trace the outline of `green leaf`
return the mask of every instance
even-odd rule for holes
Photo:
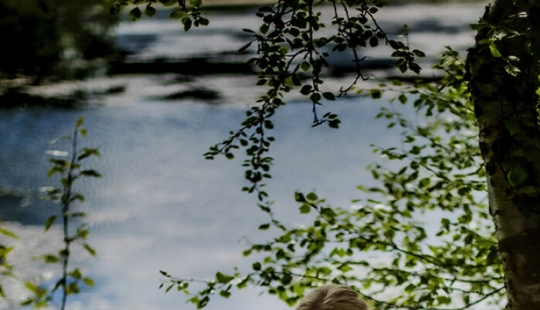
[[[81,127],[84,122],[84,116],[81,116],[79,119],[78,118],[75,125],[77,129],[78,128]]]
[[[142,15],[142,14],[141,10],[137,7],[136,7],[132,9],[129,14],[132,21],[135,21],[139,19]]]
[[[84,170],[80,172],[80,175],[88,177],[94,177],[98,178],[102,176],[101,174],[94,170],[90,169],[91,170]]]
[[[84,243],[83,246],[85,249],[90,255],[95,257],[96,256],[96,252],[91,246],[86,243]]]
[[[26,290],[27,289],[35,295],[38,295],[39,293],[40,288],[38,286],[31,282],[25,282],[24,286],[25,286]]]
[[[243,46],[237,51],[242,52],[243,52],[249,48],[251,46],[252,42],[251,40],[250,42],[249,42]]]
[[[291,283],[293,279],[293,277],[289,274],[284,274],[281,280],[281,282],[283,285],[287,285]]]
[[[507,174],[507,178],[511,186],[517,186],[524,182],[528,175],[527,172],[520,167],[519,166],[514,168]]]
[[[209,19],[203,18],[204,17],[199,17],[198,22],[199,20],[200,25],[204,26],[208,26],[210,22]]]
[[[169,277],[170,276],[166,271],[160,270],[159,269],[159,273],[163,275],[164,276]]]
[[[230,292],[225,290],[221,290],[220,292],[220,296],[225,298],[229,298],[231,295],[231,293]]]
[[[490,51],[492,56],[496,58],[501,58],[502,56],[500,52],[495,45],[495,43],[493,42],[490,44],[489,45]]]
[[[91,156],[95,156],[99,157],[101,155],[98,150],[99,149],[88,148],[84,148],[81,154],[77,158],[79,161],[86,158]]]
[[[9,230],[4,228],[0,227],[0,235],[2,235],[15,239],[19,239],[19,237],[15,234]]]
[[[269,25],[267,24],[262,24],[259,29],[259,30],[262,34],[266,34],[267,33],[269,29]]]
[[[334,100],[336,100],[336,95],[335,97],[334,93],[330,92],[325,92],[322,94],[325,99],[333,101]]]
[[[93,279],[91,278],[86,278],[88,277],[84,278],[83,279],[83,283],[88,286],[93,287],[95,284]]]
[[[505,66],[505,71],[510,75],[515,77],[519,75],[521,72],[521,70],[517,67],[513,65],[509,64]]]
[[[71,201],[79,200],[79,201],[83,202],[85,201],[85,197],[81,194],[77,193],[72,193],[72,196]],[[82,216],[80,215],[85,216],[83,215],[79,213],[80,214],[74,214],[71,216]]]
[[[405,94],[401,94],[398,98],[399,102],[403,104],[406,104],[408,100],[408,98]]]
[[[321,97],[320,93],[316,92],[315,92],[311,94],[310,99],[311,101],[315,103],[319,103],[321,99]]]
[[[310,63],[306,61],[304,61],[300,63],[300,68],[304,71],[308,71],[311,67]]]
[[[232,276],[227,275],[220,272],[217,272],[215,276],[216,282],[224,284],[224,283],[228,283],[234,279],[234,277]]]
[[[270,226],[271,225],[267,223],[265,224],[260,225],[258,229],[261,230],[268,230]]]
[[[310,212],[311,208],[308,204],[302,204],[299,208],[300,213],[303,214],[308,214]]]
[[[145,11],[145,15],[147,15],[149,17],[153,17],[157,12],[157,11],[150,3],[146,6]]]
[[[61,259],[57,256],[49,254],[41,256],[41,257],[44,261],[46,263],[54,264],[59,262],[60,260]]]
[[[426,56],[424,52],[416,49],[415,49],[412,51],[415,56],[420,57],[424,57]]]
[[[512,55],[510,55],[509,57],[508,55],[508,60],[511,62],[518,63],[520,62],[520,58],[516,56]]]
[[[68,295],[74,294],[78,294],[80,291],[80,289],[77,283],[75,282],[71,282],[73,283],[69,283],[66,287],[66,291]]]
[[[340,122],[341,124],[341,120],[337,119],[334,119],[330,121],[329,120],[328,125],[329,127],[334,129],[338,129],[339,127]]]
[[[48,231],[57,218],[57,215],[52,215],[54,216],[51,216],[46,220],[45,225],[45,231]]]
[[[380,89],[372,89],[370,90],[370,94],[372,98],[373,99],[380,99],[382,97],[382,93]]]
[[[369,44],[371,47],[375,47],[378,46],[379,42],[379,39],[375,36],[374,36],[369,39]]]
[[[306,198],[310,201],[316,201],[318,200],[318,196],[313,192],[311,192],[307,194]]]
[[[78,229],[77,230],[77,237],[82,239],[86,239],[87,238],[89,234],[89,230],[86,228],[80,228]]]
[[[47,177],[50,178],[56,173],[63,174],[65,173],[65,169],[64,169],[60,167],[55,165],[49,169],[47,173]]]
[[[303,88],[300,89],[300,93],[304,95],[307,95],[311,93],[313,88],[313,86],[308,84],[301,87]]]
[[[191,18],[187,17],[184,17],[182,20],[183,26],[184,24],[184,29],[186,32],[190,30],[192,26],[193,22]]]
[[[299,192],[295,192],[295,201],[298,202],[306,202],[306,200],[303,194]]]
[[[86,137],[87,135],[87,130],[85,128],[81,128],[80,127],[79,132],[83,137]]]
[[[69,275],[75,279],[79,279],[82,278],[82,274],[80,270],[80,269],[77,268],[75,269],[70,272],[69,271]]]
[[[324,207],[326,208],[321,208],[321,214],[324,216],[328,218],[335,218],[337,214],[335,212],[332,208],[330,208]]]

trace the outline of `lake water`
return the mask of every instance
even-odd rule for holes
[[[52,148],[66,148],[66,145],[47,146],[50,140],[70,133],[75,120],[83,115],[90,135],[80,143],[99,148],[103,156],[87,163],[103,174],[103,178],[81,181],[77,188],[88,200],[81,206],[87,213],[91,231],[89,242],[99,252],[96,259],[76,253],[73,264],[83,264],[83,272],[95,278],[96,286],[71,299],[69,309],[138,310],[194,309],[181,294],[157,290],[161,280],[159,269],[184,278],[206,279],[213,276],[217,270],[230,271],[232,266],[249,267],[252,261],[242,257],[242,239],[264,240],[269,238],[256,229],[267,218],[256,208],[256,199],[240,191],[244,184],[241,156],[232,162],[222,158],[207,162],[202,155],[209,147],[225,138],[228,131],[238,128],[247,107],[253,103],[260,91],[253,88],[254,80],[251,76],[199,76],[186,83],[175,83],[175,74],[151,76],[120,76],[68,82],[34,90],[43,93],[61,93],[76,89],[93,90],[111,86],[126,86],[125,93],[94,99],[96,105],[82,109],[23,109],[3,110],[0,114],[0,188],[24,194],[24,198],[4,198],[0,200],[5,225],[18,233],[25,242],[18,242],[11,258],[18,272],[24,276],[38,274],[46,280],[58,272],[48,266],[39,266],[27,256],[45,254],[58,243],[59,227],[54,227],[44,236],[40,225],[52,206],[36,199],[40,187],[56,185],[45,177],[48,168],[46,151]],[[370,183],[370,175],[364,171],[365,166],[378,158],[371,153],[370,144],[389,145],[400,140],[395,131],[385,130],[385,123],[373,119],[382,103],[359,97],[326,104],[323,108],[339,113],[342,120],[342,129],[311,128],[311,105],[297,99],[276,114],[274,135],[277,139],[270,154],[276,158],[268,190],[274,200],[277,216],[294,226],[306,220],[299,216],[293,194],[295,190],[315,191],[335,206],[349,207],[351,199],[358,198],[357,185]],[[212,13],[210,27],[185,34],[177,22],[164,19],[143,20],[136,23],[123,23],[118,28],[119,42],[137,51],[134,58],[181,57],[238,49],[245,42],[240,29],[256,25],[258,20],[248,15]],[[381,21],[396,30],[403,23],[410,23],[410,43],[434,57],[448,44],[463,50],[474,41],[466,24],[476,21],[483,11],[483,3],[476,4],[410,5],[383,10]],[[271,296],[258,296],[260,289],[247,289],[227,300],[217,299],[209,304],[208,309],[262,310],[287,309],[286,305]],[[193,87],[216,88],[223,98],[214,103],[189,100],[167,102],[154,99],[158,96]],[[10,295],[20,299],[24,291],[11,280],[7,280]],[[17,309],[12,301],[0,305],[2,309]],[[142,35],[152,39],[145,42],[131,41]],[[334,79],[327,84],[331,86],[346,80]]]

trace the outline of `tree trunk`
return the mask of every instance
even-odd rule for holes
[[[540,131],[538,127],[538,96],[536,92],[539,87],[539,68],[538,55],[534,55],[538,49],[536,39],[539,31],[537,9],[527,1],[497,0],[491,7],[487,7],[481,22],[485,21],[487,25],[478,29],[475,46],[469,50],[468,61],[468,71],[469,87],[479,127],[480,150],[485,164],[490,209],[496,228],[496,234],[503,263],[508,302],[507,309],[514,310],[540,309]],[[509,35],[509,30],[516,30],[521,35]]]

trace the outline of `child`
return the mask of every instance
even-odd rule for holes
[[[357,293],[347,286],[343,285],[326,285],[316,289],[308,294],[300,303],[296,310],[369,310],[367,304],[361,299]]]

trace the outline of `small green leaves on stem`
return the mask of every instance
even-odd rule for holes
[[[47,289],[41,286],[34,284],[30,282],[25,282],[25,288],[32,293],[32,297],[28,298],[20,303],[21,306],[31,306],[34,308],[44,308],[52,301],[52,297]]]
[[[81,117],[76,122],[71,141],[71,155],[68,159],[69,152],[53,151],[48,153],[66,157],[65,159],[51,158],[52,166],[48,173],[48,177],[52,177],[56,174],[60,174],[59,180],[61,187],[46,190],[47,199],[58,202],[60,209],[58,213],[49,217],[44,224],[45,231],[49,231],[57,219],[61,219],[63,235],[63,248],[58,251],[58,255],[47,254],[40,257],[45,263],[54,264],[60,264],[62,268],[62,275],[56,283],[53,289],[49,290],[45,287],[39,287],[31,283],[27,283],[27,287],[35,296],[25,301],[21,305],[31,305],[35,307],[43,307],[53,300],[53,294],[57,289],[62,288],[60,306],[61,310],[65,309],[68,295],[80,293],[80,282],[87,286],[93,286],[94,282],[90,277],[83,277],[81,270],[77,268],[69,271],[69,262],[72,251],[71,245],[75,242],[81,242],[83,247],[90,255],[95,256],[97,252],[85,241],[89,234],[88,224],[82,223],[78,226],[75,233],[70,232],[70,219],[77,217],[81,218],[85,216],[85,212],[71,212],[71,205],[76,201],[82,202],[85,200],[83,195],[72,190],[76,180],[82,177],[102,177],[99,173],[92,169],[84,169],[81,162],[89,157],[101,155],[97,149],[89,148],[78,149],[78,142],[79,136],[86,136],[87,130],[82,127],[85,118]]]
[[[209,20],[201,15],[203,15],[201,8],[202,2],[201,0],[191,0],[187,3],[183,0],[159,0],[160,4],[166,7],[178,6],[178,8],[170,14],[170,18],[175,19],[179,19],[181,22],[185,31],[189,30],[193,27],[205,26],[209,25]],[[137,21],[142,17],[143,11],[138,5],[145,3],[144,14],[150,18],[156,15],[157,11],[153,5],[158,1],[154,0],[119,0],[115,1],[112,1],[108,11],[113,15],[119,14],[123,7],[131,7],[129,13],[129,16],[132,21]]]

